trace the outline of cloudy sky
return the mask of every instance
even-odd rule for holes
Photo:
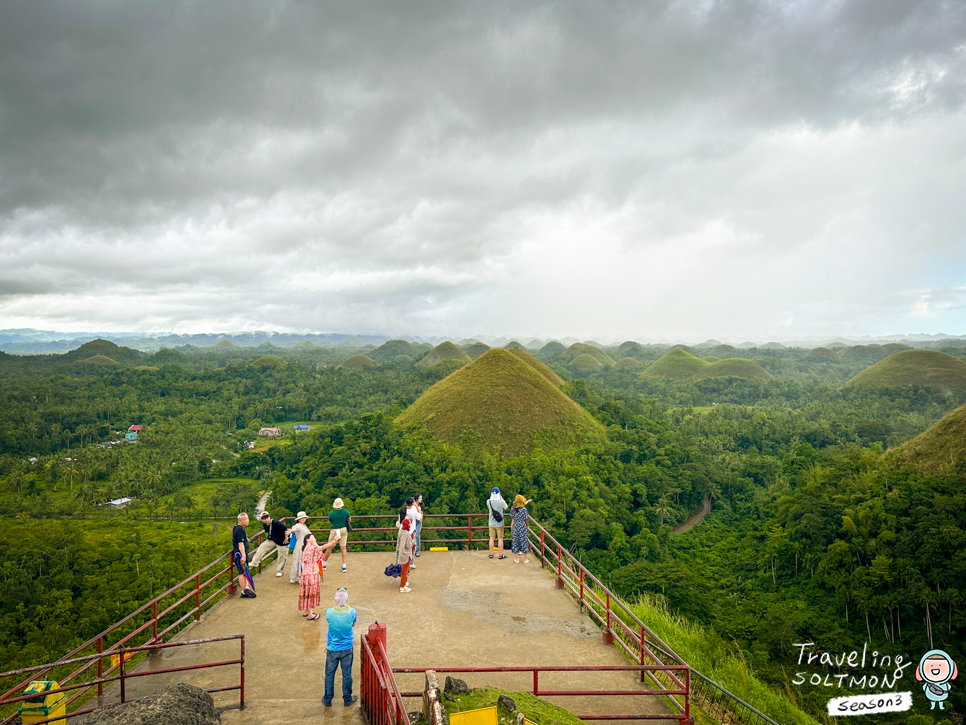
[[[262,330],[407,334],[750,339],[924,332],[966,334],[966,4],[958,0],[634,0],[630,2],[398,2],[5,0],[0,6],[0,328],[180,332]]]

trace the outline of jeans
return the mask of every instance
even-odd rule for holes
[[[420,552],[421,537],[422,521],[418,519],[415,523],[415,527],[413,535],[414,545],[414,554]]]
[[[334,694],[334,680],[337,667],[342,666],[342,692],[345,705],[351,704],[353,682],[351,673],[354,657],[354,649],[348,649],[335,651],[327,649],[325,668],[324,691],[323,702],[327,705],[331,704]]]

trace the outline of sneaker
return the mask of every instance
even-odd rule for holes
[[[344,705],[346,706],[350,706],[354,704],[354,703],[358,701],[358,696],[352,696],[348,701],[344,701]]]
[[[256,593],[252,590],[247,588],[239,595],[243,598],[256,598]]]
[[[407,593],[412,591],[410,587],[406,586],[407,587],[401,587],[400,589],[400,593]]]
[[[277,572],[275,576],[277,577],[281,577],[283,576],[282,572]]]
[[[341,568],[342,573],[347,573],[347,565],[343,564]]]
[[[327,702],[323,699],[322,701],[324,706],[328,708],[329,706],[330,708],[332,704],[331,702]]]

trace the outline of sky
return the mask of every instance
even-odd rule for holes
[[[948,0],[467,2],[456,0],[392,2],[5,0],[0,5],[0,328],[169,332],[264,330],[419,335],[721,340],[966,332],[966,3]]]

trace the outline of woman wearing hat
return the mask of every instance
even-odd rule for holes
[[[299,511],[296,517],[297,523],[290,529],[290,550],[301,552],[305,538],[311,533],[306,523],[308,517],[305,511]],[[297,555],[292,556],[292,563],[290,569],[290,583],[295,584],[299,583],[301,560],[301,556]]]
[[[344,501],[340,498],[336,498],[333,503],[333,509],[328,516],[331,525],[331,529],[328,541],[331,542],[338,540],[341,549],[342,561],[342,565],[341,569],[342,573],[347,573],[347,539],[348,527],[351,517],[350,512],[344,506]],[[323,560],[323,569],[328,556],[328,554]]]
[[[526,499],[519,494],[515,497],[513,506],[509,511],[511,522],[511,547],[515,563],[520,563],[519,558],[522,553],[524,557],[524,564],[529,563],[529,536],[527,503],[532,503],[532,499]]]

